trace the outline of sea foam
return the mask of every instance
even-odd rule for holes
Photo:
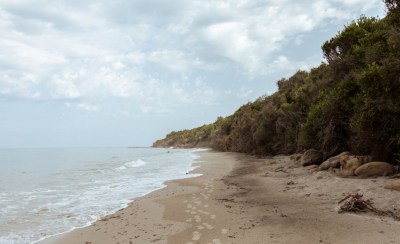
[[[173,179],[190,177],[195,175],[186,175],[196,157],[192,157],[194,150],[142,148],[138,149],[118,148],[80,148],[73,149],[18,149],[10,150],[0,149],[0,187],[1,191],[0,196],[0,243],[14,244],[25,243],[34,243],[40,240],[81,227],[89,225],[98,219],[128,205],[135,198],[164,187],[163,182]],[[22,177],[16,177],[23,171],[28,173]]]
[[[140,159],[134,161],[132,161],[125,163],[121,166],[116,168],[118,170],[124,170],[130,168],[135,168],[140,167],[146,164],[147,162],[144,161]]]

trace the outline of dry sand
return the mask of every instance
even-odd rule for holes
[[[59,244],[90,243],[170,243],[174,244],[217,243],[354,243],[400,243],[400,223],[388,217],[381,217],[370,214],[339,214],[335,211],[338,201],[342,199],[344,193],[356,191],[362,192],[366,198],[373,198],[376,207],[383,210],[397,211],[400,207],[400,193],[383,189],[384,184],[391,180],[387,178],[365,179],[348,178],[343,179],[330,172],[319,172],[311,173],[309,169],[301,167],[287,156],[277,156],[270,159],[259,159],[241,154],[213,152],[200,152],[199,167],[193,171],[204,175],[198,177],[167,182],[167,187],[135,200],[130,206],[100,220],[88,227],[77,229],[69,233],[46,240],[40,244],[55,243]]]

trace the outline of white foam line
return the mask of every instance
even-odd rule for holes
[[[76,227],[72,227],[70,230],[52,235],[45,236],[38,240],[31,242],[31,244],[34,244],[42,241],[48,239],[53,238],[57,236],[69,233],[77,229],[79,229],[87,227],[91,225],[102,218],[115,213],[119,210],[127,207],[132,203],[138,198],[145,196],[155,191],[157,191],[166,187],[166,182],[168,181],[181,179],[185,179],[199,177],[203,175],[204,174],[195,174],[190,173],[183,175],[180,177],[172,178],[167,180],[162,183],[162,186],[144,193],[140,195],[135,197],[128,203],[117,209],[113,210],[106,214],[102,216],[99,216],[97,219],[82,226]],[[197,168],[201,166],[191,166],[193,167],[191,168]],[[204,151],[210,149],[198,149]],[[195,163],[198,163],[193,161],[192,165]],[[193,151],[192,154],[194,153]]]

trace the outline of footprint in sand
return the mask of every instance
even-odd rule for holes
[[[205,215],[209,215],[209,212],[207,212],[202,210],[198,210],[198,212]]]
[[[218,239],[213,239],[212,243],[213,242],[215,244],[222,244],[222,242]]]
[[[211,225],[207,223],[203,223],[203,224],[208,230],[212,230],[214,227]]]
[[[197,215],[193,218],[195,218],[195,222],[199,223],[200,221],[201,223],[201,217],[198,215]]]
[[[194,241],[198,241],[199,240],[201,236],[200,232],[196,231],[194,232],[192,232],[192,240]]]

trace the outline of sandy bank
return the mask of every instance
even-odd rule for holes
[[[400,193],[383,189],[383,185],[390,180],[386,178],[366,179],[342,179],[328,172],[310,173],[307,168],[298,166],[286,156],[276,156],[272,160],[258,159],[245,155],[232,153],[200,152],[199,167],[193,172],[204,174],[199,177],[167,182],[167,187],[135,200],[130,206],[100,220],[90,226],[51,239],[41,243],[174,243],[329,243],[400,243],[399,231],[400,223],[389,218],[370,215],[338,214],[335,210],[338,201],[343,198],[343,194],[352,191],[361,191],[368,198],[373,198],[376,208],[389,210],[400,209]]]

